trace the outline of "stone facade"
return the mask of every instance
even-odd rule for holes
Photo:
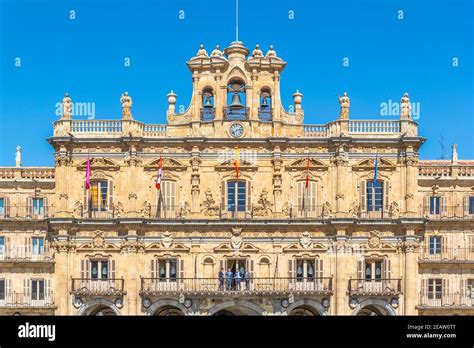
[[[125,92],[120,99],[123,111],[121,120],[71,120],[72,97],[66,95],[63,101],[63,117],[54,123],[53,136],[48,139],[55,152],[54,168],[22,167],[19,152],[16,167],[0,167],[0,314],[110,315],[119,314],[142,315],[389,315],[474,314],[474,161],[458,161],[455,146],[451,161],[419,161],[418,151],[424,141],[410,115],[409,95],[402,96],[400,120],[351,120],[348,93],[339,98],[341,108],[337,120],[324,125],[305,125],[301,92],[293,94],[294,105],[291,111],[284,110],[280,97],[280,75],[286,64],[271,47],[265,55],[258,46],[251,53],[241,42],[234,42],[222,52],[217,46],[209,55],[203,47],[186,63],[192,74],[193,95],[187,111],[176,113],[177,94],[170,92],[166,125],[145,124],[134,119],[132,97]],[[219,279],[219,269],[238,273],[243,279]],[[160,156],[163,160],[160,190],[155,187]],[[91,171],[90,189],[86,188],[86,168],[89,160]],[[374,167],[378,175],[374,184]]]

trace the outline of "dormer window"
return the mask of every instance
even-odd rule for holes
[[[227,92],[227,106],[224,111],[225,118],[228,120],[247,120],[247,108],[245,107],[246,103],[245,83],[239,79],[235,79],[228,83]]]
[[[202,97],[202,102],[201,117],[202,121],[213,121],[215,117],[214,99],[214,95],[212,90],[211,88],[207,88],[203,90]]]
[[[258,111],[259,119],[261,121],[271,121],[272,119],[272,107],[271,94],[269,89],[265,88],[261,90],[260,97],[260,103]]]

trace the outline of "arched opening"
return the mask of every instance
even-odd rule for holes
[[[90,313],[88,314],[91,316],[116,316],[116,314],[113,309],[105,305],[101,304],[102,305],[98,305],[91,309]]]
[[[233,301],[228,301],[221,303],[215,305],[208,311],[210,315],[227,315],[248,316],[252,316],[261,315],[265,312],[260,306],[252,302],[243,300],[231,300]]]
[[[308,306],[300,306],[291,310],[289,314],[291,316],[317,316],[319,315],[318,311]]]
[[[227,106],[224,111],[225,117],[228,120],[246,120],[248,115],[246,106],[246,90],[245,83],[242,79],[235,78],[228,82],[227,91]]]
[[[271,93],[270,89],[265,87],[261,89],[260,96],[260,100],[258,112],[260,122],[261,121],[271,121],[272,119],[272,106]]]
[[[153,314],[156,316],[183,316],[184,314],[179,308],[172,306],[165,306],[160,308]]]
[[[224,309],[219,310],[212,315],[216,316],[252,316],[259,315],[259,313],[255,311],[248,308],[237,306],[229,306],[231,307],[227,307]]]
[[[201,121],[210,121],[214,120],[215,116],[214,98],[214,94],[212,88],[208,87],[207,87],[203,90],[202,95]]]
[[[383,309],[375,305],[369,305],[367,306],[362,308],[357,314],[359,316],[383,316],[388,315],[386,311]]]

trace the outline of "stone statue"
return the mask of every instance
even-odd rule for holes
[[[273,45],[270,45],[269,49],[266,55],[267,59],[269,57],[277,57],[276,51],[274,50]]]
[[[223,53],[220,49],[220,46],[218,45],[216,45],[216,47],[211,53],[211,57],[223,57]]]
[[[189,203],[185,201],[181,201],[180,204],[180,217],[184,217],[188,216],[191,210],[191,207]]]
[[[72,115],[72,108],[73,104],[71,98],[70,98],[68,93],[65,93],[65,95],[62,101],[62,109],[63,113],[62,115],[62,119],[71,119]]]
[[[400,210],[397,202],[392,202],[392,205],[391,203],[389,213],[391,218],[398,219],[400,215]]]
[[[113,211],[114,217],[122,217],[124,213],[124,209],[122,203],[119,202],[115,202],[113,205]]]
[[[76,201],[73,212],[74,217],[82,217],[83,213],[83,205],[80,201]]]
[[[120,101],[122,105],[122,115],[124,119],[131,119],[132,115],[131,116],[132,101],[131,97],[128,94],[128,92],[125,92],[125,93],[121,95]]]
[[[208,53],[207,52],[204,48],[204,45],[201,44],[199,49],[196,55],[196,57],[205,58],[203,57],[207,58],[208,57]]]
[[[270,215],[272,211],[271,206],[272,208],[272,204],[268,198],[268,192],[266,188],[263,188],[256,206],[253,207],[253,215],[258,216],[268,216]]]
[[[146,218],[150,218],[151,216],[151,204],[146,201],[145,201],[142,206],[141,213],[142,217]]]
[[[359,204],[355,201],[353,201],[349,209],[349,215],[353,217],[357,217],[359,213],[360,208]]]
[[[262,50],[261,50],[259,45],[257,44],[255,48],[252,52],[252,57],[255,58],[259,58],[263,57],[263,53]]]
[[[213,198],[210,188],[208,188],[205,193],[205,199],[201,205],[201,210],[204,215],[211,216],[216,216],[219,214],[220,208],[219,206],[215,204],[215,200]]]
[[[410,99],[407,92],[406,94],[406,91],[401,99],[401,112],[400,117],[406,119],[412,118],[411,117],[411,110]]]
[[[322,207],[322,216],[323,218],[327,217],[331,217],[332,213],[332,208],[330,203],[329,202],[325,202]]]
[[[16,167],[21,167],[21,151],[22,149],[19,144],[16,149]]]
[[[339,101],[341,107],[339,117],[341,119],[349,119],[349,118],[350,98],[348,97],[347,92],[344,92],[343,96],[342,97],[338,97]]]

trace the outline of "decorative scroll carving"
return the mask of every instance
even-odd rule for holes
[[[210,188],[208,188],[205,193],[205,199],[201,205],[201,211],[204,215],[209,216],[217,216],[219,213],[220,209],[219,205],[217,205],[212,195]]]
[[[272,204],[268,199],[268,192],[266,188],[263,188],[257,203],[258,204],[253,206],[253,215],[258,216],[267,216],[271,215],[272,211]]]

